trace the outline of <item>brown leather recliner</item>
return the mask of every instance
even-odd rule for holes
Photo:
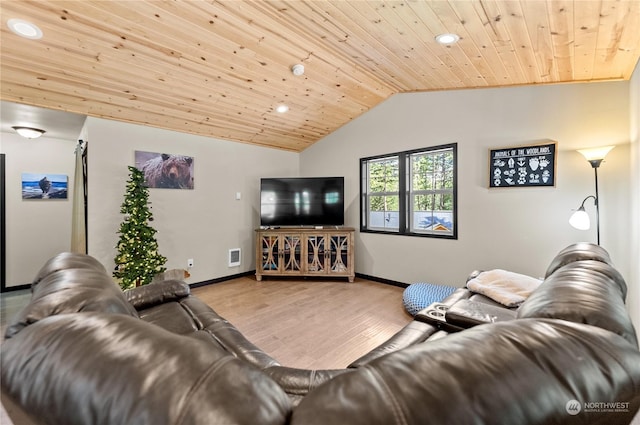
[[[640,406],[640,358],[635,331],[623,304],[627,286],[603,249],[593,244],[577,244],[562,251],[552,262],[542,285],[514,312],[506,314],[506,321],[485,324],[459,323],[445,331],[436,324],[415,320],[385,343],[343,370],[313,371],[285,367],[247,340],[235,327],[194,296],[184,282],[167,281],[122,292],[94,258],[63,253],[45,264],[34,281],[32,300],[11,322],[1,349],[1,381],[3,401],[9,401],[28,414],[34,424],[382,424],[534,424],[581,423],[628,424]],[[490,302],[461,288],[443,303],[448,307]]]

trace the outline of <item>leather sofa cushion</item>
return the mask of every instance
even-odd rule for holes
[[[181,306],[190,316],[191,320],[197,327],[210,333],[231,353],[241,359],[261,369],[273,366],[280,365],[277,361],[262,350],[246,338],[235,326],[219,315],[210,307],[197,297],[190,296],[181,299],[178,301]]]
[[[590,324],[610,331],[622,336],[637,347],[638,345],[634,327],[626,310],[623,296],[626,286],[622,277],[613,267],[606,263],[594,260],[583,260],[569,263],[558,269],[545,279],[541,285],[520,307],[517,314],[518,318],[556,318],[574,322]]]
[[[135,309],[139,310],[156,305],[186,297],[190,294],[190,288],[188,284],[182,281],[174,280],[166,280],[161,282],[145,285],[127,290],[124,294],[127,301],[132,304]]]
[[[196,339],[176,335],[137,319],[122,315],[75,313],[46,318],[28,327],[1,346],[1,374],[3,390],[35,417],[46,418],[46,422],[70,425],[103,424],[203,425],[220,424],[285,424],[291,409],[289,399],[278,385],[258,370],[230,355],[223,349]]]
[[[250,341],[232,324],[219,315],[210,307],[196,297],[190,295],[172,302],[167,302],[137,311],[140,319],[181,335],[190,335],[197,331],[203,331],[209,334],[220,345],[231,354],[247,362],[260,369],[278,365],[278,362]],[[197,337],[202,338],[202,334]]]
[[[101,312],[127,315],[137,317],[137,313],[131,304],[127,302],[120,288],[105,271],[94,268],[73,268],[52,272],[43,277],[38,284],[32,287],[32,297],[30,302],[13,318],[6,331],[5,337],[10,338],[14,336],[24,328],[48,316],[66,313],[85,312]]]
[[[227,321],[223,320],[211,324],[204,329],[212,333],[216,338],[225,348],[228,352],[260,369],[264,369],[270,367],[280,365],[277,361],[262,350],[246,338],[234,325]]]
[[[219,322],[226,320],[218,314],[210,307],[200,299],[194,296],[189,296],[179,300],[180,305],[188,312],[192,319],[199,329],[205,329]]]
[[[179,303],[174,301],[161,304],[138,311],[140,319],[146,322],[160,327],[171,332],[181,335],[188,335],[199,330],[188,311],[185,310]]]
[[[502,424],[523,425],[596,423],[603,424],[628,424],[640,404],[640,352],[620,336],[592,326],[551,319],[522,319],[476,327],[384,356],[346,375],[337,376],[306,396],[294,411],[291,425],[312,425],[339,424],[360,425],[423,424]],[[569,416],[565,405],[572,400],[587,402],[630,402],[627,412],[582,412],[577,416]]]

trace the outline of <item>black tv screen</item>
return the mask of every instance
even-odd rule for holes
[[[261,201],[260,214],[262,226],[305,226],[344,225],[344,177],[310,177],[308,178],[261,178]]]

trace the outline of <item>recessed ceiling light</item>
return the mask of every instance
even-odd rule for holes
[[[305,69],[304,65],[300,64],[295,64],[291,69],[292,73],[296,76],[300,76],[304,74],[305,70]]]
[[[438,43],[446,45],[451,44],[453,44],[459,41],[460,37],[456,34],[450,33],[444,33],[446,34],[441,34],[436,36],[435,38]]]
[[[29,127],[17,126],[13,126],[12,129],[13,129],[21,136],[29,139],[33,139],[37,138],[41,136],[45,133],[45,131],[40,129]]]
[[[7,22],[9,29],[16,34],[22,37],[30,39],[38,39],[42,38],[43,34],[39,27],[34,24],[24,20],[20,19],[9,19]]]
[[[284,113],[288,111],[289,109],[289,107],[288,106],[283,104],[284,105],[281,105],[277,106],[276,111],[280,113]]]

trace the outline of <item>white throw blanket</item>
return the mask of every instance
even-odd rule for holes
[[[520,274],[499,269],[481,272],[477,277],[472,279],[467,282],[467,288],[472,291],[486,296],[508,307],[515,307],[520,305],[540,284],[543,280]]]

